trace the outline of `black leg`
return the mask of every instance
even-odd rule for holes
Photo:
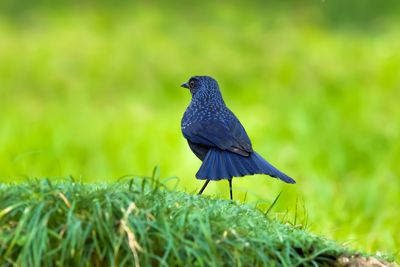
[[[201,195],[207,186],[210,181],[211,180],[206,180],[206,181],[201,189],[198,194],[199,195]]]
[[[232,179],[229,179],[228,182],[229,182],[230,192],[230,199],[233,200],[232,185]]]

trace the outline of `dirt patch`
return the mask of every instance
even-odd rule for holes
[[[372,257],[363,257],[359,255],[353,255],[351,256],[342,256],[338,259],[339,265],[339,266],[348,267],[397,267],[399,266],[393,263],[389,263]]]

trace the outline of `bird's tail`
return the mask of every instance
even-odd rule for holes
[[[257,153],[253,152],[248,156],[242,156],[232,152],[215,148],[211,148],[208,152],[199,170],[196,175],[197,179],[207,180],[205,179],[212,180],[230,179],[233,177],[239,177],[247,175],[260,174],[265,174],[279,179],[287,183],[295,184],[295,180],[286,175],[274,167],[264,159]]]

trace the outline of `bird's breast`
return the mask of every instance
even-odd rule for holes
[[[196,121],[194,117],[194,110],[190,108],[190,105],[185,112],[182,118],[181,123],[181,129],[182,131],[186,128],[190,126],[192,123]]]

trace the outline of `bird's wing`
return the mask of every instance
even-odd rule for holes
[[[235,116],[234,117],[227,122],[215,119],[213,120],[201,121],[195,122],[182,129],[184,135],[190,142],[200,144],[211,147],[217,147],[222,150],[227,150],[247,157],[252,150],[252,146],[249,138],[243,127]]]
[[[210,148],[210,147],[198,143],[194,143],[187,139],[189,146],[194,154],[202,161],[204,160]]]

